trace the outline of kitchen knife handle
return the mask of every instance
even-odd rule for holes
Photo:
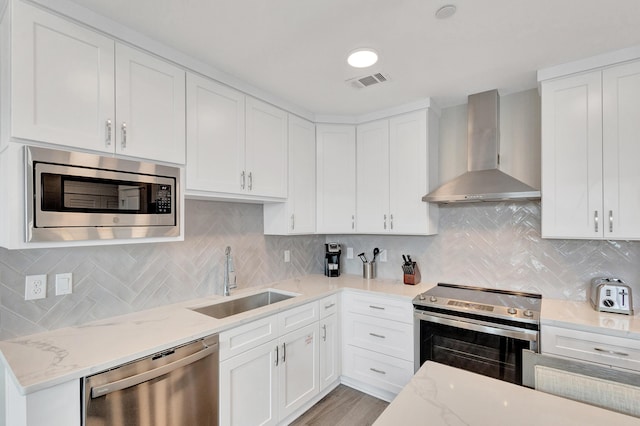
[[[127,142],[127,127],[126,122],[123,122],[121,126],[121,132],[122,136],[121,145],[122,148],[126,148]]]
[[[109,147],[111,146],[112,138],[112,122],[109,118],[108,120],[107,118],[105,126],[106,136],[105,138],[106,146]]]
[[[595,231],[597,234],[598,230],[598,212],[597,209],[594,213],[594,219]]]
[[[383,216],[383,220],[384,224],[383,227],[385,231],[387,228],[387,216],[385,213]]]
[[[612,210],[609,210],[609,232],[613,233],[613,214]]]

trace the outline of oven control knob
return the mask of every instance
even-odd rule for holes
[[[425,300],[425,298],[424,294],[419,294],[419,300]]]
[[[532,310],[528,309],[527,309],[523,312],[524,316],[528,317],[532,317],[534,314]]]
[[[515,308],[511,307],[509,308],[508,308],[507,312],[512,315],[514,315],[518,312],[517,311]]]
[[[430,302],[437,302],[438,298],[437,300],[437,297],[434,296],[430,296]]]

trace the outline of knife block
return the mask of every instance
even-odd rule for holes
[[[421,279],[421,275],[417,263],[414,262],[413,270],[414,274],[410,274],[404,273],[404,284],[411,285],[415,285],[420,283]]]

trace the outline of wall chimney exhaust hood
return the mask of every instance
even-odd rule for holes
[[[497,89],[468,96],[468,171],[439,187],[423,197],[421,201],[437,203],[451,203],[514,200],[512,201],[540,200],[540,191],[515,178],[508,175],[498,169],[499,159],[499,98]]]

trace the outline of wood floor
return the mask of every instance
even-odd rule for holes
[[[372,424],[387,406],[387,402],[381,400],[353,389],[344,385],[340,385],[321,400],[303,415],[294,421],[290,426],[368,426]]]

